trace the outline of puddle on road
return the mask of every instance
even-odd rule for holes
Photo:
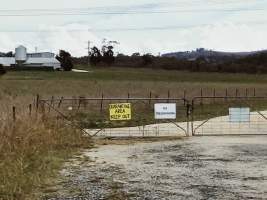
[[[207,137],[195,137],[184,140],[158,142],[152,143],[138,143],[130,145],[110,145],[102,146],[97,149],[92,149],[84,154],[94,161],[81,166],[77,169],[72,171],[66,187],[69,185],[74,185],[79,188],[81,196],[72,197],[69,199],[139,199],[141,200],[169,199],[262,199],[267,198],[267,136],[232,136],[214,137],[211,136]]]

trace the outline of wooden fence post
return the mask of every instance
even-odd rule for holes
[[[200,104],[203,105],[203,89],[201,87],[200,93],[201,99]]]
[[[16,120],[16,107],[14,105],[12,108],[12,116],[14,123]]]
[[[213,92],[213,100],[214,104],[216,100],[215,96],[216,98],[216,89],[214,87]]]
[[[149,97],[149,106],[151,104],[152,92],[150,90]]]
[[[65,97],[61,97],[61,98],[58,104],[58,108],[60,108],[61,105],[64,98]]]
[[[167,103],[169,103],[170,95],[170,90],[168,90],[168,98]]]
[[[127,104],[129,101],[130,97],[130,93],[128,91],[127,100]]]
[[[50,112],[51,107],[54,107],[54,96],[52,96],[51,99],[49,107],[49,114]]]
[[[183,93],[184,105],[185,107],[186,103],[186,90],[184,90]]]
[[[79,96],[78,105],[77,111],[78,109],[79,111],[81,104],[81,102],[83,97]]]
[[[31,116],[32,112],[32,104],[29,104],[29,116]]]
[[[36,99],[36,110],[37,112],[39,108],[39,104],[40,98],[39,94],[37,94]]]
[[[226,95],[225,101],[227,101],[228,93],[228,89],[226,87],[225,92],[225,97]]]
[[[100,110],[101,113],[103,110],[103,104],[104,94],[102,93],[101,103],[100,107],[101,105]]]
[[[76,104],[76,96],[72,96],[71,104],[73,104],[71,106],[73,110]]]

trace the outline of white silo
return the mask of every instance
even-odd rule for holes
[[[26,62],[27,58],[27,51],[26,47],[25,47],[21,45],[19,46],[15,49],[15,57],[16,63],[18,63],[20,65],[25,62]]]

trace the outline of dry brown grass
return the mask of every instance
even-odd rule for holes
[[[90,147],[90,139],[85,139],[79,131],[66,125],[63,120],[55,120],[43,119],[39,116],[29,117],[28,113],[20,113],[17,117],[16,123],[2,115],[5,120],[0,122],[0,199],[33,199],[37,197],[32,196],[34,191],[38,191],[48,178],[55,176],[60,168],[62,163],[80,148],[86,147]]]

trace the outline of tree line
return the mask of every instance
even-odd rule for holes
[[[100,49],[94,49],[91,54],[90,61],[91,65],[101,67],[114,66],[118,67],[139,68],[151,68],[155,69],[178,70],[182,70],[196,72],[212,72],[245,73],[267,73],[267,52],[258,53],[241,58],[226,57],[224,58],[216,59],[216,57],[201,57],[194,59],[189,60],[183,59],[178,59],[174,57],[168,57],[154,56],[150,54],[146,54],[142,55],[139,53],[135,53],[129,56],[129,55],[118,54],[117,56],[114,56],[114,53],[109,55],[101,54]],[[73,58],[73,63],[84,65],[88,63],[88,57],[82,57],[78,58]]]

